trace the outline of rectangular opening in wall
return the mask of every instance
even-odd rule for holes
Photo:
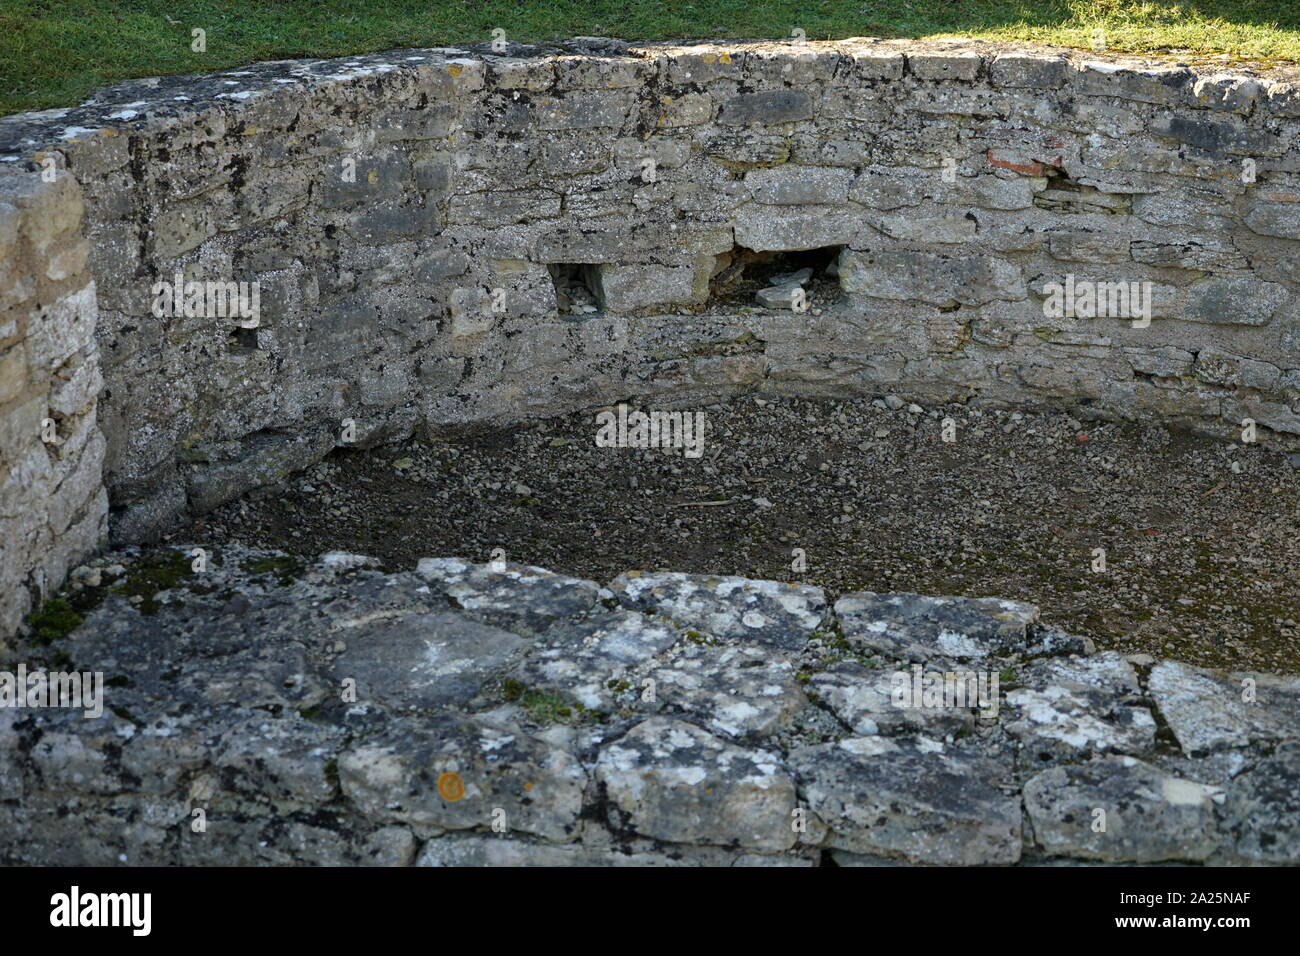
[[[235,327],[229,334],[227,341],[229,351],[235,353],[244,353],[258,351],[258,328],[251,328]]]
[[[830,246],[810,250],[757,252],[736,245],[732,250],[717,256],[710,281],[708,307],[723,310],[732,310],[742,307],[758,307],[796,311],[821,310],[837,302],[841,295],[837,265],[843,246]]]
[[[548,268],[554,285],[558,310],[561,315],[577,317],[599,313],[606,307],[601,277],[601,264],[550,264]]]

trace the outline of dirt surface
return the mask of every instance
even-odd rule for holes
[[[230,541],[306,554],[343,550],[379,556],[390,569],[411,568],[421,556],[454,556],[487,562],[499,547],[507,559],[606,582],[629,568],[707,572],[813,583],[835,595],[857,589],[1014,598],[1040,604],[1046,621],[1093,638],[1100,647],[1234,669],[1300,673],[1300,457],[1255,445],[1129,424],[1083,422],[1059,412],[1035,414],[958,406],[924,409],[891,398],[886,401],[814,402],[749,398],[704,409],[707,425],[703,457],[689,458],[679,450],[596,447],[593,414],[364,451],[343,450],[286,484],[231,504],[170,536],[173,543]],[[945,416],[955,424],[955,443],[941,438]],[[806,570],[796,571],[798,548],[805,554]],[[1105,570],[1096,570],[1099,548],[1105,549]]]

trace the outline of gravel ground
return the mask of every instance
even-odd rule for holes
[[[360,451],[344,450],[281,486],[230,504],[170,536],[174,542],[231,542],[304,554],[342,550],[379,556],[390,569],[410,569],[421,556],[457,556],[487,562],[499,547],[507,559],[606,582],[623,570],[663,568],[813,583],[834,595],[859,589],[1010,598],[1038,603],[1047,622],[1093,638],[1099,648],[1172,657],[1200,665],[1300,673],[1300,468],[1300,456],[1156,427],[1079,421],[1062,412],[1024,413],[965,406],[923,409],[886,399],[822,402],[750,398],[708,408],[704,457],[687,459],[680,450],[597,448],[592,414]],[[957,424],[954,444],[940,439],[944,415]],[[795,548],[806,553],[806,570],[794,571]],[[1105,571],[1093,571],[1097,548],[1105,549]]]

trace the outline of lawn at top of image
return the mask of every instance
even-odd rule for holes
[[[271,3],[206,0],[109,2],[105,0],[8,0],[0,14],[0,114],[77,105],[94,89],[130,78],[209,72],[266,60],[343,56],[392,49],[489,42],[498,28],[513,42],[549,42],[582,35],[606,35],[632,40],[711,39],[779,39],[799,29],[812,41],[867,36],[890,38],[951,38],[1044,43],[1090,50],[1102,35],[1105,50],[1200,59],[1221,58],[1225,62],[1300,61],[1300,6],[1289,0],[1199,0],[1134,3],[1129,0],[847,0],[766,0],[761,4],[732,0],[680,4],[659,0],[546,0],[542,2],[426,2],[361,0],[345,3],[299,0]],[[205,52],[191,49],[194,29],[204,30]]]

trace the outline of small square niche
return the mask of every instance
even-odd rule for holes
[[[601,264],[552,264],[547,267],[554,285],[558,310],[562,316],[578,319],[603,312],[605,307],[605,300],[601,278]]]

